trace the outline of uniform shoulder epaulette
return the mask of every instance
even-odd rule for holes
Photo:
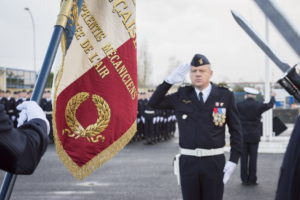
[[[180,84],[179,88],[183,88],[191,86],[193,86],[189,83],[183,83],[181,84]]]
[[[232,88],[231,88],[224,84],[220,83],[218,85],[219,88],[226,89],[232,92],[233,92]]]
[[[192,87],[191,85],[187,85],[185,84],[186,85],[181,85],[177,88],[177,92],[183,92]]]

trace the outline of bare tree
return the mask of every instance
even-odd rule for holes
[[[139,49],[138,47],[138,81],[139,87],[145,87],[149,86],[150,83],[149,82],[152,72],[150,58],[150,52],[149,54],[147,43],[142,43],[140,47]]]

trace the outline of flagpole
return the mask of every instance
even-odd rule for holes
[[[56,55],[61,39],[62,34],[65,27],[67,23],[68,17],[72,8],[73,0],[64,0],[61,5],[61,9],[59,13],[55,27],[47,50],[46,55],[35,85],[31,99],[31,100],[35,101],[39,103],[46,85],[47,79],[49,75]],[[2,183],[0,193],[0,200],[9,200],[17,177],[17,175],[7,172]]]

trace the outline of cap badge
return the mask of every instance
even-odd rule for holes
[[[201,66],[203,63],[203,61],[201,57],[198,61]]]

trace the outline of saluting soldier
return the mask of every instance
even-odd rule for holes
[[[213,72],[209,61],[204,55],[196,54],[193,58],[190,65],[181,65],[172,72],[162,84],[160,84],[149,101],[149,107],[155,108],[157,107],[175,109],[175,112],[179,127],[180,165],[180,178],[183,200],[221,200],[223,195],[224,185],[226,183],[236,167],[240,156],[240,140],[241,128],[233,93],[226,88],[218,86],[210,82]],[[189,72],[192,85],[179,88],[177,92],[166,96],[166,94],[173,84],[184,82],[185,75]],[[225,144],[225,126],[227,123],[231,137],[230,136],[231,151],[229,161],[225,162],[224,148]]]
[[[237,104],[238,110],[240,114],[240,118],[242,126],[242,140],[241,163],[241,179],[243,185],[257,185],[257,160],[258,148],[260,140],[262,133],[262,126],[261,119],[263,112],[267,111],[273,107],[275,102],[274,93],[268,103],[262,103],[255,100],[257,95],[259,94],[259,91],[253,88],[245,87],[244,90],[246,92],[245,99]]]

